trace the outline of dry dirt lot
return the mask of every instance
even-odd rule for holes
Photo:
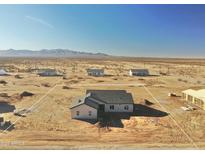
[[[168,92],[174,92],[180,96],[182,90],[190,88],[198,89],[205,88],[205,60],[201,60],[153,59],[119,59],[94,60],[76,59],[25,59],[21,58],[15,59],[10,58],[0,59],[0,66],[11,72],[11,76],[0,76],[0,80],[6,81],[6,84],[0,84],[0,93],[5,93],[9,96],[0,96],[0,113],[6,120],[10,120],[14,125],[7,131],[1,131],[0,136],[0,149],[197,149],[205,149],[205,120],[204,118],[205,112],[199,108],[193,111],[182,111],[181,106],[187,105],[180,97],[172,98],[168,97]],[[117,119],[112,121],[115,125],[104,128],[99,128],[97,124],[92,124],[87,122],[71,119],[69,108],[72,102],[76,97],[84,95],[87,89],[117,89],[126,90],[132,93],[135,104],[140,104],[146,109],[138,115],[130,117],[130,119]],[[31,72],[31,69],[42,68],[49,68],[57,68],[66,74],[67,80],[60,77],[39,77],[35,72]],[[132,68],[148,68],[152,76],[144,77],[132,77],[128,76],[128,70]],[[90,77],[86,75],[86,68],[94,67],[105,68],[106,77]],[[19,117],[14,115],[12,111],[32,107],[32,111],[24,117]],[[35,94],[32,96],[20,97],[20,94],[25,91]],[[157,110],[160,112],[166,112],[167,116],[157,116],[153,110]],[[144,104],[144,99],[148,100],[152,103],[148,105]],[[139,84],[145,84],[145,87],[138,85]],[[21,78],[16,78],[17,73]]]

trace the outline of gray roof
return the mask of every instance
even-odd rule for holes
[[[74,108],[75,107],[79,106],[83,104],[85,104],[93,108],[98,109],[100,104],[133,104],[134,102],[131,93],[128,93],[124,90],[87,90],[86,93],[87,95],[84,97],[78,98],[72,105],[70,109]]]
[[[70,108],[73,108],[80,105],[84,104],[84,101],[87,96],[83,96],[85,97],[80,97],[75,99],[72,104]]]
[[[96,109],[100,108],[99,107],[99,103],[89,97],[88,96],[85,100],[85,104]]]
[[[57,72],[57,70],[55,69],[51,69],[47,68],[49,69],[39,69],[38,71],[39,73],[46,72]]]
[[[104,72],[104,69],[91,68],[86,70],[88,71],[86,72]]]
[[[148,72],[148,69],[131,69],[132,73],[133,72],[145,71]]]
[[[94,108],[98,109],[99,105],[97,102],[90,98],[90,94],[87,94],[86,96],[78,98],[75,100],[70,108],[71,109],[75,107],[79,106],[83,104],[85,104],[93,108]]]
[[[102,102],[106,104],[132,104],[134,103],[131,93],[128,93],[124,90],[88,90],[86,91],[87,95],[89,93],[91,94],[90,98],[91,97]]]

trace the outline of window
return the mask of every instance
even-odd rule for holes
[[[92,114],[92,111],[89,111],[89,116],[93,115]]]
[[[185,99],[186,99],[186,96],[183,92],[182,94],[182,98]]]
[[[114,110],[114,105],[110,105],[110,110]]]
[[[125,107],[124,105],[124,110],[128,110],[129,108],[129,106],[127,104]]]
[[[79,116],[80,114],[80,112],[78,111],[76,111],[76,115]]]
[[[192,102],[193,101],[193,97],[189,95],[188,96],[188,101]]]

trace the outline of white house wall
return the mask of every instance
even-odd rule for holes
[[[191,94],[182,93],[183,97],[182,98],[186,101],[190,103],[192,103],[198,106],[195,102],[195,99],[198,99],[202,101],[203,103],[203,105],[199,107],[202,108],[204,111],[205,109],[205,101],[203,101],[203,100],[199,98],[194,98],[196,97],[189,95]],[[191,100],[189,98],[190,96]]]
[[[76,119],[97,119],[97,111],[96,109],[89,106],[85,104],[83,104],[81,105],[71,109],[71,118]],[[79,116],[77,115],[77,111],[79,111]],[[89,111],[91,111],[91,116],[89,115]]]
[[[133,75],[131,69],[129,72],[130,77],[131,76]]]
[[[105,104],[105,112],[133,112],[133,104]],[[114,110],[110,109],[110,105],[111,106],[114,105]],[[125,106],[128,106],[128,110],[125,110]]]

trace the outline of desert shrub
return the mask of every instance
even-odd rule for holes
[[[30,92],[25,91],[21,93],[20,95],[21,99],[23,97],[33,96],[34,94]]]
[[[83,79],[83,77],[78,77],[78,79]]]
[[[100,82],[104,82],[104,80],[98,80],[97,82],[102,83]]]
[[[71,89],[71,88],[67,86],[64,86],[61,88],[66,89]]]
[[[72,80],[68,83],[74,84],[80,82],[77,80]]]
[[[13,76],[17,79],[22,79],[23,77],[19,75],[18,75]]]
[[[201,81],[197,81],[197,84],[201,84]]]
[[[0,97],[9,97],[7,93],[0,93]]]
[[[155,104],[146,99],[144,99],[144,104],[150,106],[148,105],[152,105]]]
[[[4,80],[0,80],[0,84],[6,85],[8,83]]]
[[[183,80],[183,82],[187,83],[188,81],[187,80]]]
[[[181,82],[183,80],[180,78],[177,80]]]
[[[63,78],[65,80],[69,79],[68,78],[68,77],[64,75]]]
[[[49,83],[42,83],[41,85],[45,87],[51,87]]]

